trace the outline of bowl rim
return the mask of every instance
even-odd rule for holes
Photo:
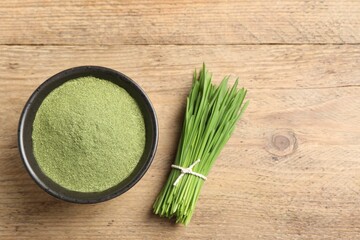
[[[90,204],[103,202],[114,198],[126,192],[136,184],[146,173],[154,159],[158,144],[159,133],[157,116],[153,105],[145,92],[134,80],[122,73],[113,69],[101,66],[91,65],[85,65],[70,68],[59,72],[49,78],[39,85],[26,102],[20,116],[18,127],[18,147],[22,161],[28,173],[38,186],[46,192],[54,197],[71,203]],[[33,170],[26,153],[24,146],[25,145],[23,137],[24,137],[25,120],[28,114],[34,100],[38,97],[39,93],[44,89],[52,82],[61,80],[67,74],[71,72],[83,73],[90,70],[95,71],[102,71],[114,74],[118,76],[125,81],[138,90],[146,104],[145,104],[150,113],[151,121],[153,123],[154,135],[152,138],[152,144],[150,149],[149,156],[131,181],[124,186],[111,193],[105,194],[95,199],[83,199],[70,197],[48,187],[37,175]]]

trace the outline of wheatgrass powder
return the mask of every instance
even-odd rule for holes
[[[132,173],[139,161],[143,153],[145,144],[145,126],[143,117],[137,104],[127,91],[112,82],[89,76],[68,81],[52,91],[44,100],[37,112],[34,122],[32,135],[34,155],[42,171],[56,183],[70,190],[81,192],[96,192],[103,191],[120,183]]]

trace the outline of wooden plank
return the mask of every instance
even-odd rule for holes
[[[112,239],[116,238],[137,239],[151,238],[168,239],[322,239],[358,239],[360,235],[360,180],[358,176],[360,167],[360,100],[358,96],[360,88],[360,46],[276,46],[57,46],[0,46],[0,178],[0,239],[26,238],[47,239]],[[37,187],[27,174],[19,158],[16,133],[17,121],[24,103],[35,88],[48,77],[66,68],[87,64],[103,65],[122,71],[138,82],[148,93],[157,111],[160,125],[160,141],[155,161],[143,179],[125,195],[108,202],[95,205],[76,205],[62,202],[51,197]],[[238,128],[220,156],[203,189],[193,220],[188,227],[177,226],[152,214],[151,206],[167,175],[174,156],[179,135],[185,99],[190,86],[193,68],[201,66],[203,60],[212,71],[217,82],[227,73],[240,76],[241,83],[249,89],[250,106]]]
[[[101,1],[91,0],[73,1],[69,0],[59,1],[30,0],[26,1],[2,1],[0,8],[0,44],[63,44],[67,45],[96,44],[242,44],[260,44],[271,43],[290,44],[313,43],[354,44],[360,42],[360,2],[352,0],[341,0],[317,1],[297,0],[273,1],[265,0],[243,1],[204,0],[196,1],[190,0],[180,1],[164,0],[150,1],[145,0],[124,2],[115,0]]]

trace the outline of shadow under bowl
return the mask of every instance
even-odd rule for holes
[[[158,140],[158,125],[155,111],[149,99],[144,92],[133,80],[121,73],[108,68],[96,66],[82,66],[65,70],[51,77],[38,87],[28,100],[21,114],[18,131],[18,144],[21,157],[26,168],[30,175],[41,188],[54,197],[70,202],[77,203],[96,203],[108,200],[118,196],[125,192],[135,185],[143,176],[146,172],[151,164],[156,151]],[[120,183],[102,192],[88,192],[88,193],[72,191],[65,188],[56,183],[42,172],[34,156],[32,139],[33,123],[37,112],[42,102],[47,96],[52,91],[67,81],[86,76],[91,76],[110,81],[125,89],[134,99],[137,103],[142,113],[144,119],[146,131],[146,139],[145,148],[142,156],[134,171],[130,175],[130,176]]]

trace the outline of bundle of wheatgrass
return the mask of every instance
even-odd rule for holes
[[[211,75],[204,66],[198,75],[195,71],[193,78],[193,86],[187,99],[187,103],[184,123],[176,157],[169,177],[165,185],[158,196],[153,206],[154,213],[170,218],[175,217],[177,223],[189,224],[202,186],[210,170],[218,156],[234,130],[237,122],[249,103],[243,103],[246,93],[245,89],[237,89],[238,81],[237,79],[233,87],[228,89],[227,85],[229,77],[225,77],[219,86],[214,86],[211,82]]]

